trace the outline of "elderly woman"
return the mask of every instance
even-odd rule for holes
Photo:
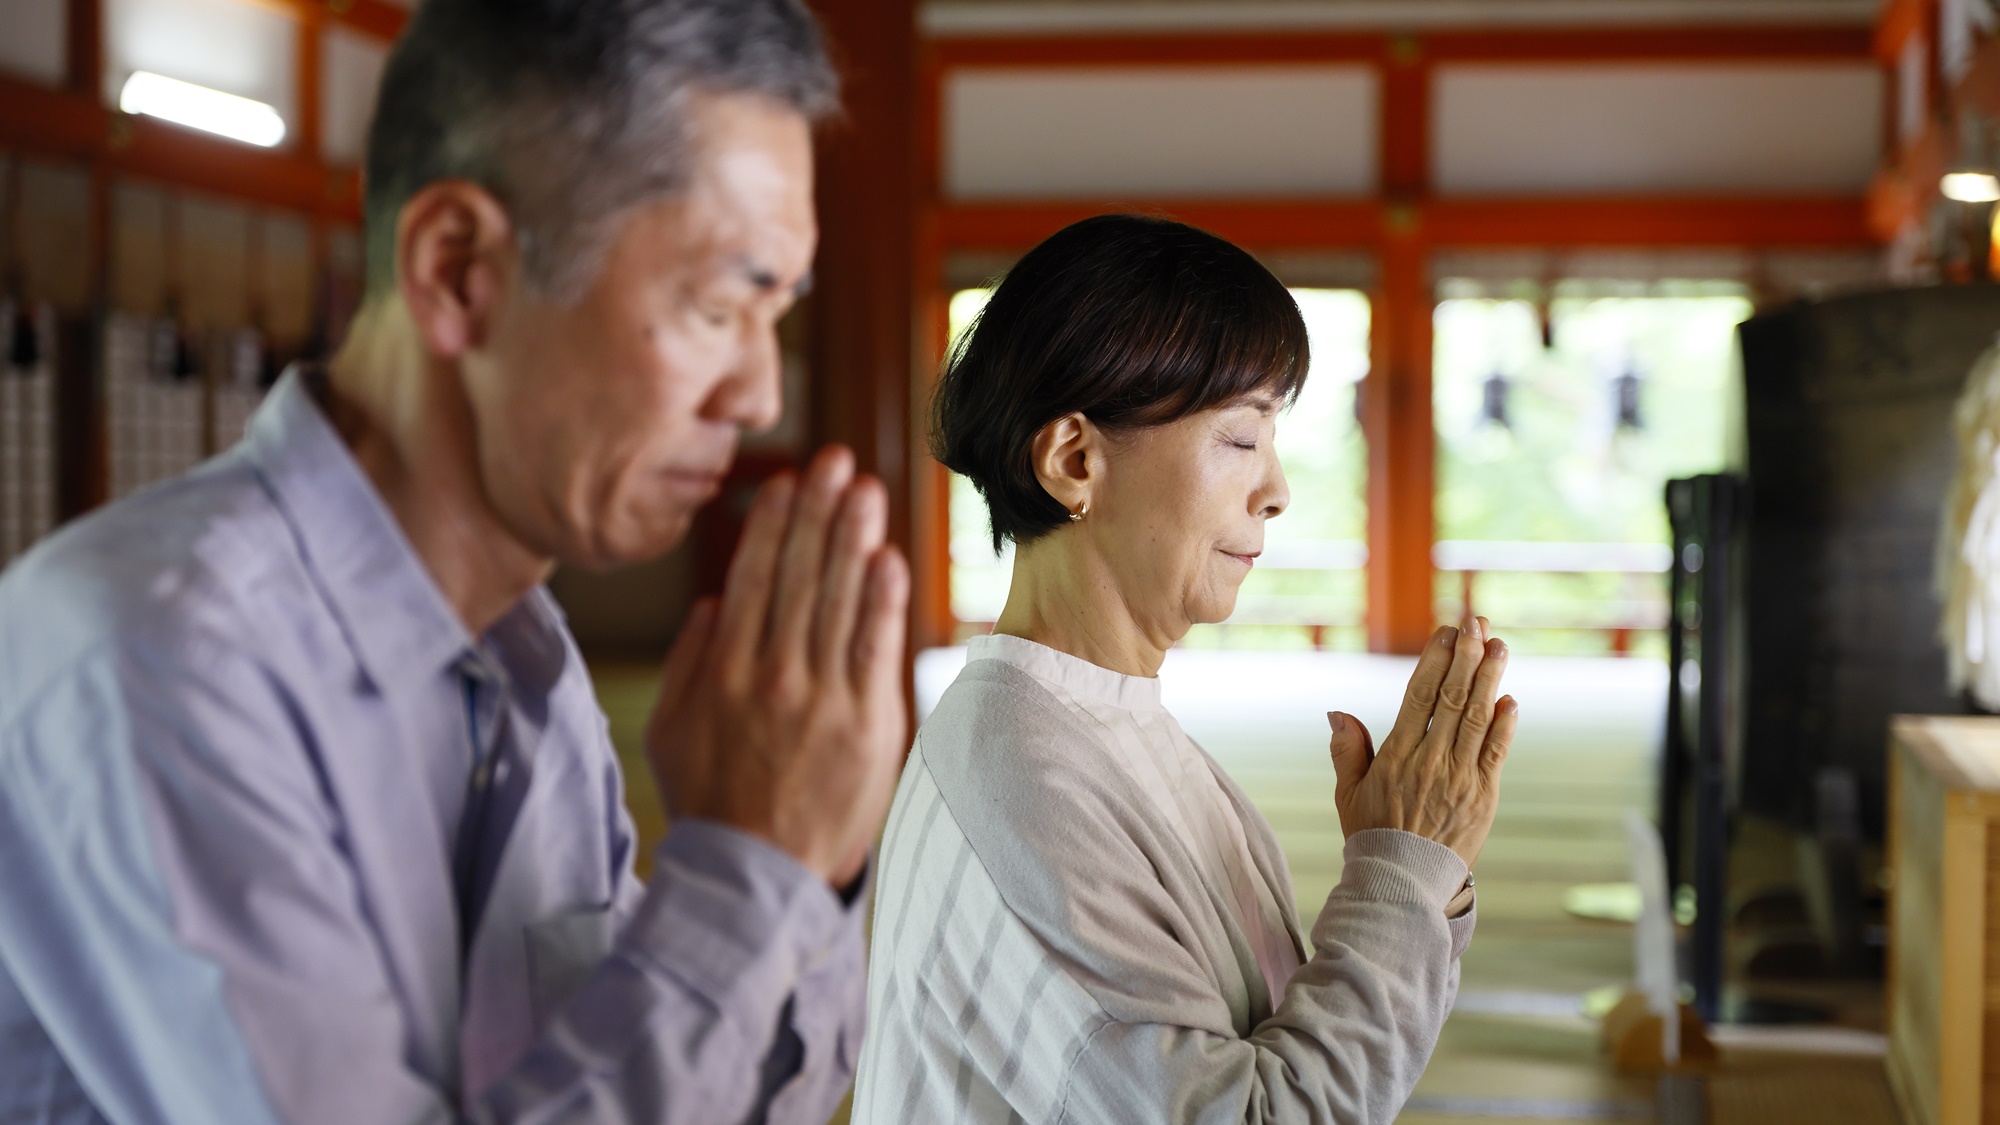
[[[1423,653],[1395,728],[1378,753],[1357,719],[1329,712],[1338,811],[1347,838],[1343,874],[1305,941],[1284,860],[1266,820],[1161,706],[1157,668],[1194,623],[1223,621],[1289,494],[1272,445],[1275,418],[1302,385],[1308,358],[1304,323],[1285,289],[1249,255],[1211,235],[1168,221],[1112,215],[1072,225],[1030,252],[1008,275],[947,367],[935,403],[938,456],[977,485],[989,505],[995,541],[1018,545],[1011,593],[993,634],[971,642],[968,664],[919,733],[896,797],[883,848],[869,985],[872,1029],[863,1051],[853,1118],[859,1123],[962,1122],[1390,1122],[1426,1063],[1457,987],[1457,962],[1474,928],[1469,871],[1493,820],[1499,771],[1516,722],[1512,699],[1495,699],[1506,650],[1477,624],[1440,631]]]

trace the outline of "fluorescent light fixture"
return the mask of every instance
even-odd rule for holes
[[[149,115],[258,146],[271,148],[283,140],[287,127],[276,109],[268,104],[148,72],[136,70],[125,83],[120,96],[120,109],[127,113]]]
[[[1991,173],[1979,172],[1956,172],[1943,175],[1940,185],[1941,192],[1949,199],[1967,203],[1984,203],[2000,201],[2000,178]]]

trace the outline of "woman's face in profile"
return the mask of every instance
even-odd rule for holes
[[[1085,517],[1120,586],[1120,593],[1138,618],[1181,632],[1193,624],[1221,622],[1233,611],[1239,588],[1264,546],[1265,520],[1283,512],[1290,498],[1273,443],[1279,400],[1261,393],[1166,424],[1134,431],[1111,444],[1107,476]]]

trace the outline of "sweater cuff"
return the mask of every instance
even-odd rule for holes
[[[747,833],[714,822],[686,820],[676,822],[655,852],[655,875],[639,910],[620,938],[621,950],[635,961],[670,974],[723,1011],[775,1011],[793,991],[801,975],[828,961],[859,913],[858,904],[844,908],[829,885],[780,849]]]
[[[1477,924],[1477,904],[1476,897],[1474,903],[1461,915],[1447,919],[1447,924],[1451,937],[1452,944],[1451,955],[1454,961],[1460,959],[1468,948]]]
[[[1461,890],[1470,871],[1464,862],[1451,848],[1409,832],[1391,829],[1371,829],[1356,833],[1346,841],[1342,878],[1334,893],[1343,897],[1432,907],[1442,914],[1447,903]]]

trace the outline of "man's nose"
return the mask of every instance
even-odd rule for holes
[[[752,330],[740,353],[741,358],[719,386],[714,415],[752,432],[768,430],[776,426],[783,415],[783,361],[776,333],[773,327]]]

